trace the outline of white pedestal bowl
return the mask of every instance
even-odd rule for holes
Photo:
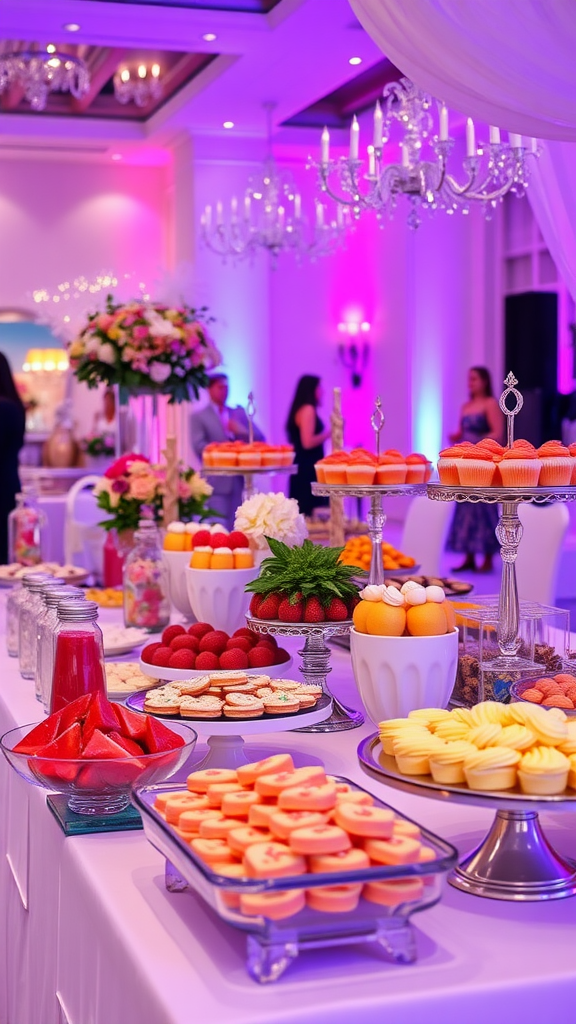
[[[350,645],[353,670],[359,693],[369,716],[375,724],[388,719],[407,716],[410,711],[427,707],[446,708],[455,683],[458,657],[458,630],[440,636],[404,637],[379,636],[360,633],[353,628],[350,633]]]
[[[173,606],[187,620],[191,622],[195,619],[189,600],[186,578],[186,571],[189,566],[191,551],[163,551],[163,560],[167,570],[170,599]]]
[[[192,610],[198,621],[211,623],[215,630],[222,630],[230,635],[246,624],[245,616],[248,611],[252,595],[244,590],[245,586],[259,575],[259,567],[255,567],[248,569],[216,570],[186,568],[186,581],[189,600]]]

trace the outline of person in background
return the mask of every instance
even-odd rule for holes
[[[231,407],[227,405],[229,389],[227,374],[217,373],[210,376],[207,390],[209,401],[207,406],[191,415],[191,440],[193,449],[200,461],[205,446],[209,443],[231,441],[237,440],[247,442],[249,438],[249,422],[245,411],[241,406]],[[224,517],[224,525],[229,529],[233,528],[235,511],[242,502],[243,476],[212,477],[208,476],[208,480],[215,490],[210,498],[210,505]],[[264,441],[264,435],[254,423],[253,428],[253,440]]]
[[[465,554],[464,562],[452,570],[456,572],[473,571],[492,572],[493,556],[500,548],[495,533],[498,517],[497,506],[492,504],[457,503],[447,543],[447,550]],[[457,431],[449,435],[449,440],[453,445],[463,441],[476,443],[484,438],[491,438],[501,443],[504,431],[504,417],[493,394],[490,372],[484,367],[477,366],[470,369],[468,375],[469,400],[461,407],[460,425]],[[483,556],[483,563],[477,568],[475,558],[477,554]]]
[[[9,514],[15,506],[15,496],[20,490],[20,482],[18,472],[18,454],[24,443],[25,427],[25,413],[24,406],[16,388],[9,363],[4,354],[0,352],[0,563],[5,564],[8,560],[8,535],[7,524]]]
[[[328,504],[328,498],[320,498],[312,496],[311,485],[316,479],[314,465],[324,456],[324,443],[331,435],[331,427],[326,428],[318,415],[317,408],[322,404],[323,394],[321,379],[313,375],[303,375],[298,382],[286,424],[288,439],[295,449],[295,463],[298,468],[298,473],[290,477],[289,495],[298,501],[300,512],[307,516],[312,515],[313,509]]]
[[[94,420],[93,431],[95,435],[115,435],[117,427],[116,406],[115,394],[113,388],[108,387],[104,392],[101,410],[95,414]]]

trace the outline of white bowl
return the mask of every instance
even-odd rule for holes
[[[163,550],[163,560],[167,570],[170,601],[175,609],[182,614],[187,621],[195,621],[195,617],[190,604],[186,581],[186,570],[189,566],[191,555],[191,551],[169,551]]]
[[[161,680],[162,682],[181,681],[197,678],[208,675],[218,675],[220,670],[192,670],[178,669],[166,667],[154,666],[144,662],[140,659],[138,663],[139,668],[143,674],[152,678]],[[293,678],[290,672],[294,660],[290,656],[290,659],[280,664],[266,667],[250,668],[244,670],[250,675],[265,675],[271,678],[277,678],[284,679]]]
[[[408,637],[379,636],[361,633],[352,628],[350,634],[350,645],[353,671],[360,696],[370,717],[375,724],[388,719],[407,716],[410,711],[428,707],[446,708],[455,683],[458,657],[458,629],[440,636]]]
[[[217,630],[221,630],[231,635],[238,629],[246,625],[245,617],[248,610],[252,595],[245,592],[245,586],[259,575],[259,568],[255,566],[249,569],[216,570],[187,568],[185,573],[189,600],[192,611],[199,622],[208,622]]]

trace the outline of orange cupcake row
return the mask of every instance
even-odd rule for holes
[[[315,467],[318,482],[336,485],[368,486],[372,485],[389,486],[423,483],[430,479],[432,472],[432,463],[423,455],[417,452],[404,457],[398,450],[390,449],[378,456],[362,448],[356,448],[349,452],[341,450],[334,452],[318,462]]]
[[[528,441],[521,439],[515,440],[511,448],[505,448],[493,439],[487,438],[475,444],[466,441],[439,452],[438,471],[440,482],[450,486],[485,487],[493,486],[516,487],[554,487],[576,485],[576,443],[567,447],[558,441],[548,441],[537,449]]]
[[[271,445],[264,442],[256,442],[252,444],[237,441],[233,442],[209,443],[204,449],[202,457],[204,468],[229,468],[233,467],[252,468],[263,466],[275,467],[292,465],[295,453],[292,445]]]

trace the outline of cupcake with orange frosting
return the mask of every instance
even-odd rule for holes
[[[440,451],[437,467],[440,482],[448,486],[458,486],[460,482],[458,467],[458,461],[465,449],[460,445],[454,445]]]
[[[346,471],[347,484],[353,486],[368,486],[374,484],[378,462],[377,457],[363,448],[356,448],[351,451]]]
[[[347,475],[346,471],[349,460],[348,454],[342,450],[338,450],[325,457],[322,461],[325,480],[324,482],[331,485],[345,485],[347,482]]]
[[[407,484],[414,484],[423,483],[430,478],[431,472],[431,464],[427,458],[422,453],[411,453],[406,458],[406,464],[407,468],[406,481]]]
[[[560,442],[553,440],[545,443],[537,451],[542,464],[539,485],[549,487],[570,485],[572,475],[572,464],[569,449]]]
[[[397,450],[389,449],[379,456],[375,479],[376,483],[383,486],[404,484],[406,482],[407,468],[406,462],[404,456]]]
[[[459,462],[459,478],[462,486],[471,487],[488,487],[492,485],[496,467],[492,457],[492,453],[486,448],[480,448],[476,445],[472,445],[465,449]]]
[[[576,443],[573,443],[568,446],[568,448],[572,470],[570,484],[572,485],[576,485]]]
[[[295,451],[293,445],[280,445],[277,450],[280,452],[280,465],[285,466],[289,466],[294,463],[295,455]]]
[[[505,450],[499,465],[503,487],[537,487],[541,474],[542,464],[534,447],[526,443],[518,445],[515,443],[512,448]]]
[[[477,449],[490,452],[491,456],[496,468],[492,482],[492,486],[502,486],[502,481],[499,466],[506,448],[493,438],[487,437],[478,442]]]

